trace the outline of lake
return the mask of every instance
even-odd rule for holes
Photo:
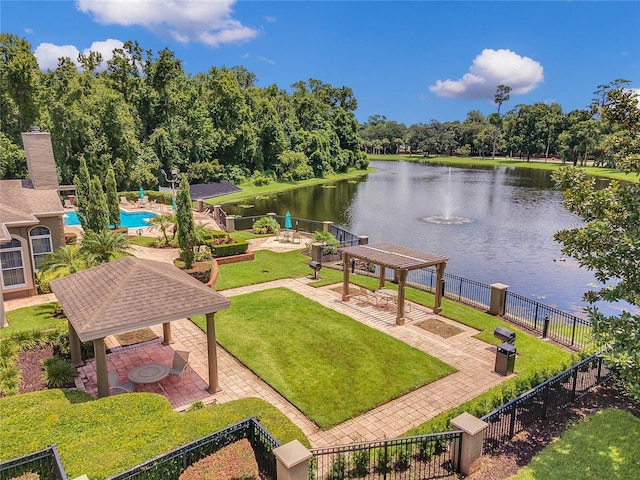
[[[252,206],[247,206],[248,201],[223,206],[226,213],[241,215],[260,215],[271,211],[283,216],[288,209],[293,217],[331,221],[358,235],[368,235],[370,243],[386,241],[449,257],[446,272],[488,284],[499,282],[509,285],[511,291],[571,313],[583,316],[582,294],[597,283],[593,274],[579,266],[577,261],[562,255],[560,244],[554,241],[553,234],[560,229],[580,227],[582,220],[562,207],[562,193],[554,189],[550,171],[508,167],[462,168],[403,162],[373,162],[369,165],[378,170],[359,179],[338,181],[322,186],[305,187],[251,200]],[[450,217],[459,217],[458,223],[448,223],[431,218],[443,216],[448,209]],[[602,309],[615,314],[617,307],[604,304]]]

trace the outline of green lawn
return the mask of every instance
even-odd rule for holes
[[[278,253],[266,250],[259,250],[254,253],[255,259],[251,261],[219,265],[219,276],[216,285],[217,291],[243,286],[257,284],[280,279],[304,276],[312,272],[307,263],[311,260],[299,250],[283,253]]]
[[[453,372],[453,368],[434,358],[389,336],[284,288],[277,288],[233,297],[230,309],[216,313],[217,339],[221,344],[322,428],[333,426],[420,386]],[[204,329],[204,316],[194,319]]]
[[[105,478],[126,470],[166,452],[251,416],[255,417],[283,444],[296,439],[309,446],[306,436],[276,408],[260,399],[245,399],[212,406],[186,413],[175,412],[167,400],[160,395],[145,393],[117,395],[95,400],[80,391],[55,389],[46,391],[0,398],[0,410],[2,417],[0,424],[0,461],[22,456],[55,444],[69,479],[85,474],[93,480]]]
[[[10,326],[0,329],[0,338],[5,338],[15,333],[20,332],[34,330],[44,330],[54,328],[64,322],[66,322],[66,318],[62,320],[51,316],[57,303],[55,302],[17,309],[6,312],[8,322]]]
[[[606,479],[613,480],[640,479],[640,419],[623,410],[605,409],[572,426],[556,441],[550,444],[516,475],[510,480],[565,480],[569,479],[592,480]]]

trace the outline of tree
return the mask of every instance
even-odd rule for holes
[[[634,306],[640,306],[640,199],[640,183],[621,184],[614,180],[607,188],[597,190],[594,177],[589,178],[583,170],[566,166],[553,175],[559,187],[564,189],[565,207],[583,218],[586,223],[581,227],[557,232],[554,238],[563,244],[563,252],[577,259],[582,266],[594,271],[596,278],[605,286],[585,294],[585,299],[590,305],[587,310],[596,339],[610,348],[604,354],[606,359],[617,368],[621,380],[630,394],[640,400],[640,314],[624,310],[619,316],[604,316],[597,307],[595,301],[619,302],[624,301]],[[638,112],[638,96],[621,88],[606,91],[600,105],[602,117],[627,134],[619,137],[625,144],[619,144],[617,148],[624,156],[618,166],[624,172],[640,175],[640,116]],[[624,102],[617,100],[625,96]]]
[[[498,104],[497,111],[498,120],[500,120],[500,110],[502,103],[510,99],[509,93],[512,89],[511,87],[504,85],[498,85],[496,91],[494,98],[494,103]],[[493,140],[492,159],[495,159],[496,145],[497,141],[498,131],[501,122],[497,121],[494,124],[495,128],[494,133]]]
[[[97,231],[86,231],[82,240],[81,252],[86,258],[89,265],[94,266],[109,262],[113,259],[126,255],[129,244],[127,237],[124,233],[117,232],[113,232],[107,229]]]
[[[176,220],[178,228],[177,235],[182,259],[185,263],[185,269],[192,269],[195,257],[194,251],[195,243],[194,233],[195,223],[193,218],[192,203],[189,190],[189,184],[185,174],[180,174],[179,185],[176,196]]]
[[[168,236],[168,232],[170,228],[174,227],[176,223],[176,219],[175,215],[169,214],[164,214],[162,215],[157,215],[151,218],[149,222],[152,226],[152,229],[158,230],[162,233],[164,240],[165,247],[170,245],[170,241]]]
[[[38,266],[40,272],[52,272],[54,278],[70,274],[76,273],[87,268],[86,258],[80,250],[75,245],[68,245],[57,249],[52,253],[47,255],[46,260]]]
[[[105,194],[104,194],[100,180],[97,176],[94,176],[89,186],[89,203],[86,208],[86,214],[87,224],[85,230],[85,235],[88,230],[96,232],[109,229],[109,211],[107,205]]]
[[[81,156],[78,173],[74,178],[74,184],[76,188],[76,200],[77,214],[83,230],[87,230],[89,228],[88,224],[87,211],[88,206],[91,202],[90,195],[90,185],[91,179],[85,159]]]
[[[113,225],[116,229],[120,224],[120,214],[119,203],[116,184],[115,175],[113,167],[109,165],[105,181],[106,197],[109,213],[109,223]]]

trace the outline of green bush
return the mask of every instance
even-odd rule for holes
[[[18,394],[21,377],[20,372],[18,368],[15,364],[10,364],[0,369],[0,393],[6,396],[14,395]]]
[[[44,374],[44,378],[49,388],[60,388],[70,384],[76,375],[76,369],[69,363],[65,360],[59,357],[51,357],[43,361]]]
[[[40,476],[36,473],[32,472],[28,472],[15,477],[13,477],[9,480],[39,480]]]
[[[279,232],[280,226],[275,218],[271,217],[261,217],[254,222],[252,226],[253,232],[257,234],[276,234]]]
[[[224,480],[258,480],[259,476],[259,472],[258,467],[252,447],[247,439],[243,439],[233,444],[229,445],[193,464],[189,467],[180,475],[179,480],[205,480],[209,479]]]
[[[213,256],[217,258],[230,256],[242,254],[246,253],[248,246],[248,242],[241,238],[233,238],[234,243],[219,244],[221,245],[210,244],[211,252]]]

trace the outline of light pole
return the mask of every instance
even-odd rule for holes
[[[179,172],[178,168],[173,168],[171,171],[172,178],[170,180],[164,170],[165,169],[161,169],[161,173],[162,173],[165,179],[165,181],[171,184],[172,192],[172,208],[175,209],[175,184],[177,180]]]

